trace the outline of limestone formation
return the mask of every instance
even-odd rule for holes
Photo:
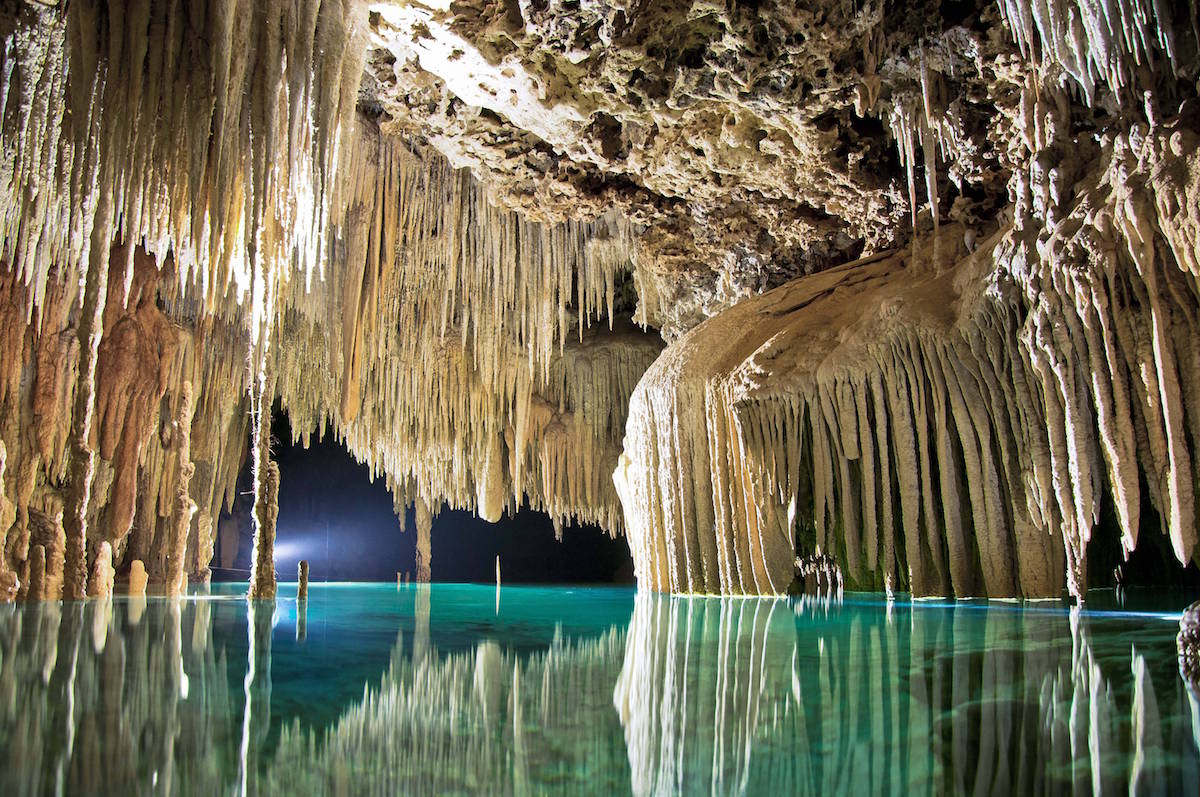
[[[1114,136],[1101,153],[1103,169],[1070,187],[1079,203],[1033,241],[1029,227],[1005,229],[970,254],[961,246],[962,230],[950,225],[894,254],[870,258],[788,284],[702,324],[667,350],[646,374],[632,400],[625,455],[616,473],[639,579],[661,589],[677,591],[780,592],[790,578],[793,548],[837,556],[854,587],[907,590],[919,595],[1050,597],[1068,590],[1079,598],[1087,586],[1087,548],[1099,519],[1102,495],[1112,496],[1120,522],[1109,542],[1129,552],[1137,545],[1140,477],[1180,565],[1191,563],[1197,535],[1190,475],[1200,462],[1185,430],[1195,426],[1200,398],[1187,342],[1195,333],[1189,309],[1200,303],[1194,267],[1196,248],[1180,221],[1178,207],[1200,207],[1200,178],[1194,158],[1177,156],[1171,141],[1196,139],[1185,116],[1133,137]],[[1166,175],[1154,186],[1128,176],[1130,169]]]
[[[432,516],[428,507],[423,500],[418,498],[415,508],[415,519],[417,530],[416,561],[416,571],[415,582],[425,584],[431,582],[431,544]]]
[[[492,521],[525,505],[549,513],[557,530],[582,521],[628,536],[640,584],[657,590],[783,593],[793,581],[796,558],[833,557],[848,587],[956,596],[1082,596],[1092,558],[1109,569],[1143,545],[1163,547],[1183,566],[1196,557],[1200,366],[1192,352],[1200,301],[1200,45],[1193,7],[1145,0],[834,3],[457,3],[219,0],[186,12],[162,0],[0,4],[0,456],[0,600],[31,591],[31,546],[43,545],[47,594],[82,597],[93,554],[107,541],[122,576],[140,559],[157,585],[204,581],[246,456],[255,474],[254,594],[273,594],[270,421],[278,405],[302,442],[328,431],[390,488],[400,517],[412,506],[464,508]],[[417,530],[426,578],[431,542]],[[46,529],[61,516],[62,547]]]
[[[112,546],[106,541],[102,541],[93,559],[92,570],[87,583],[87,597],[100,598],[107,598],[112,596],[115,577],[112,561]]]
[[[132,597],[145,597],[148,581],[148,576],[144,564],[141,560],[133,560],[130,566],[128,578],[128,594]]]
[[[1180,620],[1177,638],[1177,647],[1180,673],[1194,695],[1200,694],[1200,601],[1190,605],[1184,612]]]
[[[274,599],[277,587],[274,566],[274,547],[278,509],[279,469],[275,462],[268,461],[256,493],[255,515],[256,519],[252,565],[250,580],[249,597],[256,599]]]
[[[188,531],[197,508],[189,493],[190,483],[195,469],[190,457],[190,429],[192,421],[192,387],[190,382],[184,382],[179,400],[173,433],[176,459],[175,468],[176,480],[175,495],[166,545],[165,584],[166,594],[176,597],[185,591],[187,582],[184,566]]]
[[[297,600],[302,601],[307,600],[308,594],[309,570],[309,564],[307,560],[300,560],[298,567],[298,583]]]
[[[51,599],[55,596],[48,594],[46,583],[46,552],[45,547],[39,544],[32,547],[30,555],[27,600],[35,601]]]

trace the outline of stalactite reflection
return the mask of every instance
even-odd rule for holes
[[[590,607],[561,600],[532,609],[518,592],[492,617],[490,588],[424,586],[385,608],[353,601],[349,588],[297,610],[295,630],[284,605],[205,595],[183,600],[147,598],[0,606],[0,794],[473,793],[798,794],[859,793],[1056,794],[1073,792],[1195,793],[1200,785],[1200,710],[1176,670],[1171,622],[1141,616],[967,603],[940,605],[825,598],[796,600],[690,599],[638,594],[627,626],[617,615],[580,629],[576,614]],[[384,632],[381,666],[369,678],[332,663],[333,650],[357,652],[354,634],[329,625],[339,611],[352,614],[346,627]],[[359,689],[324,720],[303,710],[340,685]],[[298,662],[320,657],[318,678],[296,686]],[[462,611],[463,590],[473,590],[470,609]]]
[[[1196,793],[1200,781],[1192,706],[1160,640],[1150,655],[1136,639],[1114,640],[1110,628],[1102,627],[1106,654],[1102,664],[1092,643],[1092,624],[1113,622],[1073,613],[963,604],[943,608],[897,604],[671,598],[646,594],[638,597],[614,699],[624,727],[635,794],[702,793],[867,794],[871,793],[1052,794],[1068,792]]]

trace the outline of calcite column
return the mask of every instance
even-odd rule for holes
[[[165,577],[165,587],[167,595],[176,596],[182,594],[187,585],[184,564],[188,531],[197,506],[189,495],[190,484],[194,469],[190,456],[191,417],[193,400],[191,382],[184,382],[176,415],[176,451],[177,481],[171,519],[168,531]]]
[[[431,539],[432,517],[428,506],[423,499],[417,498],[415,505],[415,514],[417,530],[416,569],[416,582],[421,583],[429,583],[431,579]]]
[[[98,350],[103,330],[103,310],[107,296],[112,213],[109,198],[101,191],[91,237],[89,261],[77,331],[80,350],[69,441],[69,466],[65,495],[64,528],[66,544],[63,598],[70,600],[81,599],[85,596],[87,576],[86,549],[87,515],[95,469],[95,453],[89,444],[95,403],[96,369]]]
[[[278,512],[278,502],[279,472],[277,464],[272,461],[267,461],[259,488],[259,499],[256,506],[256,515],[257,525],[254,542],[254,558],[252,568],[249,598],[275,598],[277,586],[274,569],[274,545]]]
[[[298,567],[298,588],[297,599],[301,601],[307,600],[308,594],[309,570],[309,564],[307,560],[300,560]]]

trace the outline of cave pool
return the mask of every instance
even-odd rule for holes
[[[282,584],[275,602],[247,602],[244,583],[193,589],[189,597],[0,605],[0,794],[382,794],[1047,794],[1086,793],[1197,794],[1200,783],[1200,705],[1179,673],[1174,639],[1180,613],[1193,596],[1169,592],[1094,593],[1082,610],[1057,603],[918,602],[850,592],[841,599],[676,598],[611,587],[357,584],[313,584],[306,605],[296,602],[296,584]]]

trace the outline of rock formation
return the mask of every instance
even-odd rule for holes
[[[1179,631],[1177,635],[1177,651],[1180,673],[1194,696],[1200,691],[1200,603],[1193,603],[1184,611],[1179,624]]]
[[[112,560],[112,546],[106,541],[102,541],[98,547],[92,562],[92,569],[87,584],[87,597],[97,597],[106,598],[112,596],[115,576]]]
[[[145,597],[148,581],[148,577],[144,565],[141,560],[134,560],[130,565],[127,590],[130,597]]]
[[[188,491],[195,469],[190,457],[190,443],[193,401],[191,383],[185,382],[182,387],[173,433],[173,444],[176,450],[175,476],[176,480],[175,493],[166,543],[165,590],[168,595],[177,596],[185,593],[187,582],[184,567],[188,530],[197,508]]]
[[[106,541],[122,578],[141,559],[155,584],[207,578],[221,511],[230,509],[242,461],[254,462],[256,584],[270,572],[270,414],[278,401],[301,440],[327,429],[391,488],[401,517],[413,503],[468,509],[492,520],[523,505],[628,536],[640,584],[669,591],[783,593],[796,577],[796,558],[833,557],[848,586],[956,596],[1083,596],[1090,564],[1155,545],[1186,566],[1196,557],[1195,477],[1200,470],[1200,363],[1192,353],[1200,295],[1199,27],[1193,5],[1120,0],[827,3],[455,3],[220,0],[186,13],[165,2],[0,3],[0,481],[0,599],[30,592],[31,545],[43,545],[47,594],[82,597],[91,558]],[[46,527],[61,516],[62,565]]]
[[[259,477],[261,481],[256,493],[255,502],[256,530],[255,534],[250,582],[249,597],[254,598],[271,599],[275,597],[277,586],[274,564],[274,547],[278,514],[278,494],[280,473],[276,463],[268,460],[265,464],[265,476]]]
[[[431,535],[433,518],[429,508],[422,499],[418,498],[415,505],[415,521],[417,537],[416,550],[416,571],[415,582],[420,583],[428,583],[432,580],[431,569],[432,550],[431,545]]]

